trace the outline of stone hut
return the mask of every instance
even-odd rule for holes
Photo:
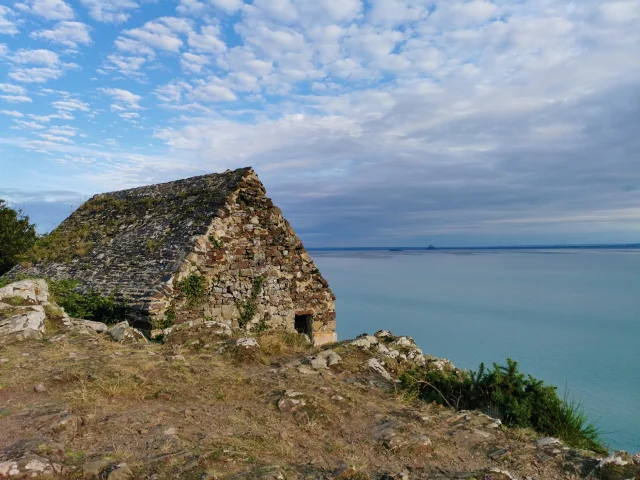
[[[193,320],[209,319],[224,322],[237,327],[282,329],[306,333],[317,345],[336,341],[335,296],[280,210],[266,195],[265,188],[251,167],[207,175],[166,183],[96,195],[75,211],[34,250],[32,261],[10,271],[11,276],[24,275],[60,279],[77,279],[81,291],[115,296],[127,304],[127,315],[135,326],[148,330]]]

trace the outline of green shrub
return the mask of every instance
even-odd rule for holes
[[[599,438],[597,429],[593,425],[588,423],[581,404],[562,399],[558,396],[556,387],[547,385],[533,377],[519,372],[517,362],[507,358],[507,366],[495,364],[489,371],[482,362],[477,372],[454,372],[431,370],[426,367],[420,367],[404,373],[400,378],[401,387],[427,401],[446,405],[457,409],[490,411],[493,415],[497,415],[507,425],[534,429],[541,434],[557,436],[576,448],[584,448],[599,452],[607,452]]]
[[[8,271],[20,261],[20,256],[32,247],[35,242],[37,237],[35,229],[35,225],[29,222],[29,217],[22,214],[21,210],[16,210],[8,207],[4,200],[0,199],[0,276]]]
[[[81,293],[78,288],[80,282],[76,280],[49,280],[49,287],[52,301],[63,307],[66,313],[72,317],[98,321],[110,324],[116,323],[126,320],[126,304],[117,300],[115,290],[107,298],[95,292]]]
[[[184,294],[188,301],[189,306],[195,306],[203,300],[206,288],[206,281],[205,277],[198,273],[192,273],[182,280],[176,283],[176,288]]]

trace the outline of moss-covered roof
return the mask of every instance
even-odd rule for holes
[[[219,174],[211,174],[165,183],[96,195],[82,205],[52,232],[38,241],[33,249],[25,255],[24,262],[10,272],[10,276],[25,275],[58,279],[73,278],[80,280],[86,288],[108,296],[116,287],[119,295],[136,300],[153,295],[163,283],[163,278],[178,270],[193,247],[196,236],[204,234],[228,198],[251,168],[243,168]]]

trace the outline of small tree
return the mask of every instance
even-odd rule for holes
[[[35,226],[29,222],[29,217],[24,215],[21,210],[13,209],[7,206],[5,201],[0,198],[0,275],[4,274],[17,264],[19,255],[28,250],[34,243],[37,237]]]

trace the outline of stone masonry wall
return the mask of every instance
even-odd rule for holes
[[[167,284],[163,292],[157,295],[149,310],[153,323],[163,323],[170,311],[176,323],[210,317],[237,326],[240,319],[239,303],[251,299],[253,284],[262,277],[264,281],[255,301],[257,311],[250,322],[253,327],[262,323],[266,328],[294,330],[294,315],[313,315],[313,339],[316,345],[336,341],[335,297],[279,208],[275,207],[270,199],[265,196],[265,190],[255,173],[251,171],[246,174],[236,190],[230,195],[206,233],[196,239],[194,249],[177,273]],[[175,285],[192,274],[205,276],[205,294],[195,302],[190,302]]]

